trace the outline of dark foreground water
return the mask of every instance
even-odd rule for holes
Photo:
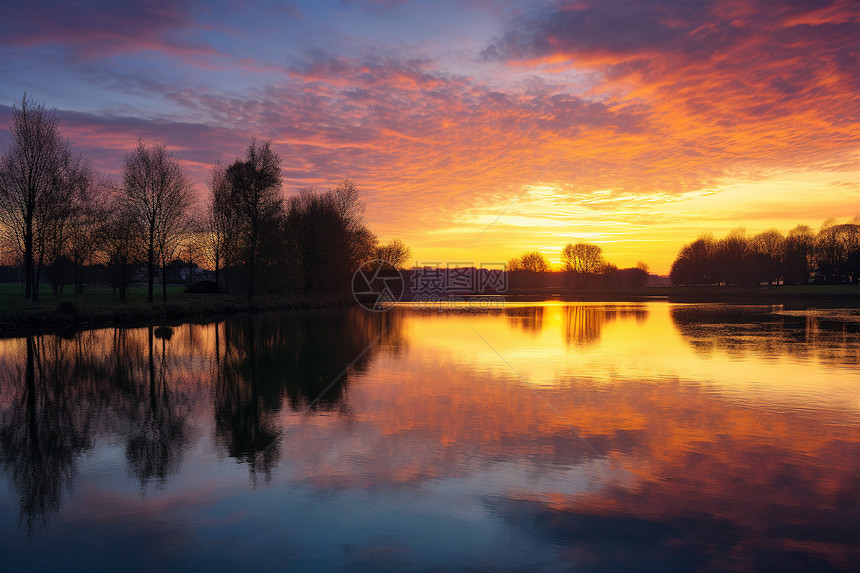
[[[0,570],[118,571],[319,570],[629,571],[634,570],[860,570],[860,318],[850,311],[782,312],[774,308],[651,304],[519,305],[492,312],[395,310],[391,312],[239,317],[215,324],[148,329],[103,329],[62,337],[50,335],[0,341]]]

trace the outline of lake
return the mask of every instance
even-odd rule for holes
[[[117,328],[0,340],[0,562],[3,570],[215,571],[220,570],[409,571],[860,570],[860,317],[856,310],[784,311],[779,307],[652,303],[510,303],[499,309],[416,310],[403,305],[383,314],[362,311],[236,316],[216,323],[147,328]]]

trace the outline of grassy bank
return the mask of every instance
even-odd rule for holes
[[[23,299],[23,285],[16,283],[0,283],[0,335],[10,336],[28,332],[70,328],[83,328],[114,325],[139,325],[211,319],[221,315],[270,310],[292,310],[341,306],[343,302],[334,298],[316,298],[312,300],[295,297],[260,296],[249,304],[245,298],[226,294],[194,294],[184,293],[184,286],[168,286],[167,303],[160,302],[162,293],[160,286],[156,293],[156,303],[146,303],[146,287],[130,287],[127,291],[127,300],[121,303],[108,287],[89,287],[81,298],[67,292],[59,297],[52,296],[47,288],[40,292],[40,301],[36,303]]]

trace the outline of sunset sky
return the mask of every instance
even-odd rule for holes
[[[563,2],[359,0],[243,3],[63,2],[0,4],[0,120],[8,124],[11,105],[25,92],[59,110],[63,132],[98,168],[117,174],[125,151],[140,137],[161,140],[183,159],[203,196],[208,167],[240,157],[252,137],[273,140],[282,158],[287,194],[305,186],[327,187],[349,177],[362,189],[371,225],[382,239],[403,238],[418,263],[502,262],[523,251],[537,249],[557,264],[563,245],[584,239],[601,245],[607,258],[623,268],[645,260],[655,272],[666,273],[679,248],[703,232],[723,233],[740,225],[752,233],[773,227],[785,231],[801,222],[817,228],[830,215],[846,221],[860,212],[860,5],[857,1],[763,1],[591,0]],[[8,147],[9,134],[2,131],[0,149]]]

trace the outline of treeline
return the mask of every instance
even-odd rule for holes
[[[564,278],[564,286],[575,288],[638,288],[646,285],[649,279],[648,264],[639,261],[635,267],[619,269],[616,265],[606,260],[601,247],[584,242],[574,244],[570,243],[563,248],[561,255]],[[542,274],[551,272],[551,266],[543,254],[537,251],[530,251],[509,260],[506,266],[512,287],[542,286],[551,283],[555,286],[556,281],[550,281],[540,278]]]
[[[12,144],[0,160],[0,225],[4,262],[21,265],[26,299],[39,300],[39,283],[47,277],[56,296],[67,282],[74,283],[76,294],[83,294],[86,269],[101,268],[122,301],[128,285],[145,275],[148,301],[153,302],[156,280],[161,278],[162,298],[166,300],[169,270],[178,258],[211,270],[216,289],[245,294],[249,300],[257,293],[313,295],[342,293],[349,284],[348,277],[364,259],[382,258],[401,268],[410,257],[409,249],[399,240],[382,246],[367,224],[358,188],[347,179],[329,190],[301,189],[297,195],[284,197],[280,159],[270,143],[251,141],[243,158],[212,168],[205,198],[198,198],[179,158],[160,143],[142,141],[125,154],[121,179],[115,182],[94,170],[86,159],[72,154],[70,141],[61,136],[57,114],[25,96],[12,108]]]
[[[860,216],[848,223],[839,224],[835,219],[827,219],[817,232],[807,225],[799,225],[784,235],[777,230],[770,230],[749,237],[743,229],[734,230],[721,240],[709,235],[703,235],[681,249],[671,268],[670,279],[676,285],[773,285],[784,284],[805,285],[810,283],[821,284],[856,284],[860,279]]]

